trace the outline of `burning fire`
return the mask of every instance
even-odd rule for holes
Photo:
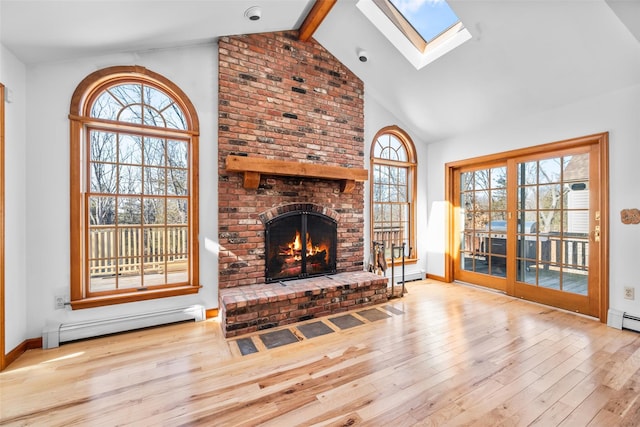
[[[288,244],[289,251],[288,255],[293,256],[297,260],[301,260],[302,256],[302,245],[300,232],[296,230],[296,235],[294,241]],[[310,237],[309,232],[306,235],[306,255],[311,256],[316,254],[324,250],[318,246],[314,246]]]

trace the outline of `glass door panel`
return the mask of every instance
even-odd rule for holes
[[[588,296],[589,208],[589,152],[559,156],[533,161],[525,161],[517,163],[517,213],[516,236],[517,240],[516,271],[516,281],[543,289]]]
[[[507,170],[506,165],[464,172],[461,173],[459,183],[460,222],[459,237],[460,241],[458,270],[462,276],[472,276],[471,280],[479,280],[488,286],[500,289],[504,288],[504,282],[489,281],[490,277],[506,279],[507,264],[506,260],[507,204],[507,193],[506,182]],[[477,278],[477,274],[485,277]]]

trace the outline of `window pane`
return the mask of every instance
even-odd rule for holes
[[[541,185],[538,187],[539,193],[539,199],[538,209],[555,209],[561,207],[562,193],[562,188],[561,184],[551,184],[547,185]]]
[[[538,225],[540,233],[560,233],[562,225],[562,218],[561,211],[557,210],[548,210],[544,211],[540,210],[539,213]]]
[[[491,198],[491,210],[506,210],[507,204],[507,197],[505,189],[501,189],[497,190],[490,190]]]
[[[489,191],[477,191],[475,192],[476,210],[488,211],[489,209],[489,202],[490,198]]]
[[[115,263],[113,260],[116,255],[115,249],[117,244],[116,235],[116,227],[111,227],[98,226],[89,228],[88,254],[93,263],[91,271],[91,275],[112,275],[116,273],[114,269]]]
[[[109,120],[116,120],[119,112],[122,105],[117,102],[109,92],[103,92],[96,100],[92,106],[90,115],[92,117]]]
[[[151,86],[145,85],[144,90],[144,102],[158,111],[162,111],[166,109],[169,105],[173,103],[172,99],[168,97],[165,93]]]
[[[160,259],[164,260],[164,256],[168,251],[165,244],[166,240],[165,231],[165,227],[150,227],[144,229],[144,248],[145,262],[152,262],[157,263]]]
[[[561,158],[555,158],[543,160],[539,162],[539,183],[555,183],[560,182],[561,176]]]
[[[519,163],[517,168],[518,176],[518,185],[531,184],[537,184],[538,166],[538,162],[532,161],[534,162]]]
[[[117,175],[117,168],[115,164],[99,163],[93,161],[90,165],[90,171],[91,175],[90,180],[90,191],[94,193],[116,193]]]
[[[525,187],[520,187],[517,189],[518,203],[518,209],[537,209],[537,205],[538,195],[537,187],[533,186],[529,186]]]
[[[188,251],[188,228],[183,226],[172,226],[167,228],[167,246],[166,253],[172,255],[181,254],[185,255]],[[176,259],[182,257],[172,257],[169,259]]]
[[[188,206],[187,199],[179,198],[167,198],[167,215],[166,224],[187,224],[188,216]]]
[[[506,188],[506,167],[500,167],[491,169],[490,173],[491,177],[491,188]]]
[[[479,170],[474,173],[474,188],[477,190],[487,189],[490,187],[489,174],[489,170]]]
[[[158,138],[150,138],[148,137],[144,139],[144,165],[165,166],[165,150],[166,140]]]
[[[169,128],[184,130],[187,129],[187,123],[185,115],[181,109],[173,102],[167,109],[163,111],[164,118],[167,126]]]
[[[118,153],[119,155],[118,160],[120,163],[133,164],[137,165],[142,164],[142,141],[141,137],[135,135],[121,134],[119,136]]]
[[[122,194],[141,194],[142,190],[142,167],[136,166],[121,165],[119,168],[119,192]]]
[[[408,200],[407,189],[408,188],[400,186],[402,187],[397,187],[397,201],[402,202],[407,202]]]
[[[168,156],[167,165],[171,167],[182,168],[187,168],[189,164],[188,155],[188,147],[186,142],[182,141],[169,140],[167,143],[167,154]]]
[[[142,202],[141,198],[131,197],[122,197],[118,199],[117,223],[121,225],[124,224],[141,224],[141,208]]]
[[[115,224],[115,197],[97,197],[93,196],[89,198],[89,221],[90,225],[111,225]]]
[[[150,195],[163,195],[166,193],[165,188],[166,179],[165,175],[166,171],[164,168],[147,167],[143,169],[145,172],[144,181],[144,193]]]
[[[165,224],[165,198],[144,198],[144,224]]]
[[[116,134],[111,132],[106,132],[91,130],[90,133],[90,142],[89,153],[91,161],[104,162],[111,162],[113,163],[117,161],[116,154]]]
[[[563,158],[563,181],[569,181],[588,182],[589,166],[589,154],[585,153],[566,157]]]
[[[186,196],[188,193],[188,180],[187,171],[182,169],[169,169],[167,172],[167,195],[173,195]]]
[[[115,98],[117,98],[118,102],[125,106],[128,105],[135,104],[139,105],[142,103],[142,99],[141,95],[142,91],[142,85],[138,84],[127,83],[114,86],[108,90],[110,91]]]
[[[473,189],[473,179],[474,175],[473,172],[465,172],[461,174],[461,191],[467,191]]]
[[[141,115],[142,115],[141,111],[142,105],[130,105],[123,108],[120,112],[118,119],[119,121],[137,124],[141,124]]]
[[[145,105],[143,109],[144,113],[144,124],[148,126],[161,127],[166,127],[164,119],[160,113],[156,110],[146,105]]]

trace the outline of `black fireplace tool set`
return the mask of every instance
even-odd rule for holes
[[[401,245],[392,244],[391,251],[391,293],[390,298],[396,297],[395,290],[396,283],[395,280],[395,260],[401,259],[401,278],[402,290],[399,296],[401,297],[406,293],[405,282],[405,251],[406,243],[402,243]],[[385,246],[384,242],[373,241],[373,261],[370,267],[370,271],[374,272],[384,276],[387,269],[387,265],[385,253]]]

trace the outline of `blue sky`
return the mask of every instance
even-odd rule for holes
[[[427,42],[431,41],[441,33],[460,20],[449,6],[445,0],[390,0],[393,5],[398,9]]]

